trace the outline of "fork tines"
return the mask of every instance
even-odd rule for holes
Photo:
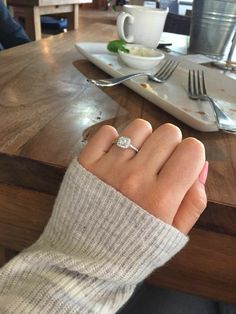
[[[159,79],[163,80],[167,80],[172,74],[175,70],[179,64],[180,63],[172,59],[167,59],[162,66],[154,76],[158,78]]]
[[[205,82],[204,71],[202,70],[200,76],[200,71],[198,70],[189,70],[188,79],[188,90],[191,94],[196,96],[199,95],[206,95],[206,87]]]

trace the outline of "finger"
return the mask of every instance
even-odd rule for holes
[[[188,233],[194,225],[206,207],[207,203],[207,198],[205,190],[205,184],[208,168],[208,163],[206,162],[203,168],[202,172],[205,178],[203,183],[198,178],[193,185],[187,193],[184,198],[174,218],[173,226],[178,229],[185,234],[189,234]]]
[[[97,161],[108,152],[111,147],[114,140],[118,137],[118,133],[116,129],[113,127],[109,125],[105,125],[101,127],[89,141],[88,143],[82,151],[79,156],[79,162],[86,168],[87,168],[92,164]]]
[[[205,160],[205,152],[203,144],[197,140],[193,138],[187,138],[181,142],[161,170],[157,178],[157,192],[158,206],[157,210],[159,215],[161,214],[168,223],[172,223],[177,211],[185,196],[187,192],[191,187],[197,179],[200,172],[203,167]]]
[[[144,143],[140,150],[139,154],[138,154],[135,162],[140,165],[140,166],[144,164],[148,172],[156,175],[160,170],[163,165],[168,159],[182,139],[182,134],[179,128],[172,124],[166,123],[161,126],[154,131],[148,138]]]
[[[142,119],[136,119],[130,123],[121,133],[120,136],[125,136],[131,139],[131,142],[133,146],[139,149],[143,144],[145,140],[149,137],[152,132],[152,128],[151,124],[147,121]],[[113,145],[109,152],[108,156],[107,157],[114,159],[120,158],[119,159],[119,161],[124,160],[122,161],[128,160],[132,158],[136,155],[136,153],[133,149],[129,148],[127,149],[121,148],[116,145]]]

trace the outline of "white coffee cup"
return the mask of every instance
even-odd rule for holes
[[[144,45],[148,47],[155,48],[157,47],[163,30],[168,11],[168,9],[155,9],[147,7],[135,5],[123,5],[123,11],[117,16],[117,29],[119,37],[128,43],[135,43]]]

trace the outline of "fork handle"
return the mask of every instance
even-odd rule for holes
[[[145,73],[134,73],[136,74],[131,74],[124,76],[116,78],[107,79],[95,80],[91,79],[87,79],[87,81],[93,83],[98,86],[105,87],[107,87],[114,86],[132,78],[142,76],[149,76],[149,74]]]
[[[214,99],[208,96],[207,98],[211,104],[214,111],[218,127],[220,129],[223,131],[234,134],[236,134],[236,123],[220,109],[218,105]]]

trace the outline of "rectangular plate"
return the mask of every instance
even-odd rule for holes
[[[215,69],[211,69],[183,59],[185,57],[175,57],[171,56],[171,58],[178,59],[181,63],[169,80],[165,84],[160,84],[148,81],[146,77],[135,78],[123,83],[137,93],[191,127],[200,131],[209,132],[218,131],[213,110],[208,102],[196,101],[189,99],[187,95],[187,91],[188,69],[195,69],[204,70],[205,74],[206,82],[209,95],[216,99],[219,106],[230,118],[236,122],[236,80],[227,77]],[[128,67],[117,57],[117,54],[111,53],[106,49],[107,43],[95,43],[85,42],[76,44],[76,47],[81,54],[98,67],[113,77],[117,77],[142,71],[135,70]],[[154,74],[160,65],[148,72]]]

